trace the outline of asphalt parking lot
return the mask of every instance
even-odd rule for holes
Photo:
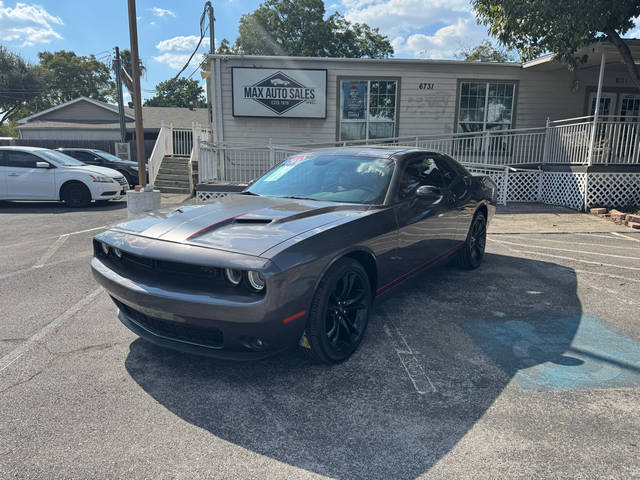
[[[471,273],[443,265],[418,278],[378,303],[363,344],[352,360],[331,368],[313,364],[298,350],[256,363],[233,363],[165,351],[140,340],[117,321],[115,306],[93,280],[89,268],[92,235],[127,216],[123,202],[97,208],[73,211],[54,204],[0,204],[0,478],[331,478],[354,479],[475,478],[640,478],[640,233],[560,209],[503,209],[491,228],[484,265]]]

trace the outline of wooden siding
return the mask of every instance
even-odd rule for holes
[[[90,123],[99,123],[118,122],[118,114],[105,109],[86,101],[80,101],[53,111],[34,119],[34,121],[54,121],[67,122]]]
[[[294,144],[310,142],[332,142],[336,140],[336,114],[338,86],[338,77],[400,77],[400,103],[398,119],[398,132],[400,136],[415,136],[455,132],[458,80],[501,80],[518,82],[514,128],[544,127],[546,118],[559,119],[581,115],[585,92],[571,92],[574,75],[566,69],[550,72],[538,72],[523,69],[517,65],[491,65],[476,63],[443,64],[431,63],[369,62],[290,60],[281,63],[274,59],[238,58],[222,59],[221,75],[224,140],[230,142],[245,143],[249,142],[266,143],[271,138],[274,144]],[[231,68],[235,66],[279,68],[327,68],[327,119],[248,118],[232,117]],[[420,83],[434,83],[434,90],[422,90],[418,88]]]

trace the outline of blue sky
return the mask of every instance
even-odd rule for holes
[[[94,54],[105,61],[114,46],[129,47],[127,0],[0,0],[0,43],[36,63],[38,51],[72,50],[81,55]],[[440,58],[452,58],[459,49],[472,47],[487,37],[486,29],[476,23],[468,0],[329,0],[324,3],[328,12],[339,11],[350,20],[377,27],[392,40],[397,57]],[[141,57],[149,69],[142,83],[144,97],[153,96],[150,92],[158,82],[172,77],[184,63],[195,46],[199,37],[199,21],[205,0],[137,0],[138,31]],[[236,38],[238,20],[242,14],[253,11],[259,4],[260,0],[213,0],[216,15],[215,36],[219,40],[225,37],[232,41]],[[185,73],[189,75],[196,67],[196,57]],[[206,43],[200,48],[203,52],[209,50]],[[638,30],[628,36],[638,36]],[[200,78],[197,71],[192,78]]]

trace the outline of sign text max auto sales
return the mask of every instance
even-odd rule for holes
[[[275,87],[244,87],[244,97],[248,99],[292,99],[311,100],[315,99],[315,89],[311,88],[297,88]]]

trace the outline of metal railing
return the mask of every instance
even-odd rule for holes
[[[173,149],[171,155],[179,157],[189,157],[193,148],[193,129],[178,128],[174,128],[170,127],[172,131],[172,137]]]
[[[245,182],[260,176],[289,155],[304,151],[345,146],[402,146],[429,149],[448,154],[462,163],[501,166],[514,166],[552,164],[586,165],[593,164],[640,164],[640,117],[599,117],[594,127],[593,117],[579,117],[555,121],[547,121],[546,127],[486,131],[469,133],[457,133],[410,137],[397,137],[365,141],[333,142],[291,145],[248,145],[223,143],[219,144],[203,143],[200,147],[208,152],[201,156],[199,181],[214,181]]]

